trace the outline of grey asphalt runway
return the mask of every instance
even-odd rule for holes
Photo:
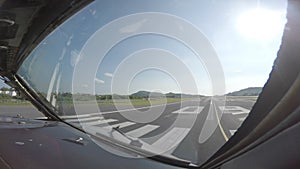
[[[86,112],[79,115],[75,115],[74,108],[70,107],[64,107],[64,110],[70,112],[61,117],[70,123],[91,126],[101,128],[118,127],[120,131],[131,137],[139,138],[148,144],[162,150],[169,148],[166,153],[174,156],[192,161],[196,163],[201,163],[205,161],[223,145],[237,130],[247,116],[256,100],[245,97],[233,97],[227,98],[225,103],[224,98],[216,98],[206,97],[196,101],[185,101],[181,103],[172,103],[165,105],[158,105],[151,107],[139,107],[135,109],[126,108],[119,110],[112,106],[100,107],[101,112],[94,112],[89,109],[91,105],[81,105]],[[39,117],[43,116],[36,109],[28,105],[18,106],[0,106],[0,116],[13,116],[17,114],[30,118]],[[144,122],[137,121],[140,119],[129,119],[128,117],[140,116],[142,120],[147,119],[147,115],[156,113],[161,112],[158,117],[150,121]],[[162,111],[162,106],[165,106]]]

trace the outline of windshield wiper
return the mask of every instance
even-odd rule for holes
[[[134,139],[128,136],[122,131],[120,130],[120,126],[116,126],[118,127],[112,127],[112,132],[115,131],[116,131],[131,141],[130,142],[129,144],[133,146],[140,147],[141,148],[143,144],[144,143],[141,143],[138,139]]]
[[[40,96],[18,75],[13,75],[12,78],[13,78],[11,82],[13,82],[14,86],[18,88],[35,107],[40,111],[50,120],[59,121],[64,123],[76,129],[85,133],[87,132],[83,130],[83,129],[74,125],[70,123],[68,123],[62,119],[56,114],[58,114],[56,108],[54,107],[48,102],[40,98]]]
[[[111,146],[120,148],[121,149],[125,151],[123,152],[133,153],[137,155],[143,157],[160,162],[167,164],[185,168],[195,168],[195,169],[199,167],[200,166],[191,162],[191,161],[175,157],[171,155],[171,156],[166,155],[158,154],[154,152],[149,149],[145,149],[142,145],[146,146],[148,145],[138,138],[134,139],[131,137],[127,135],[122,131],[120,130],[120,126],[116,126],[118,127],[111,127],[111,130],[109,130],[109,133],[105,132],[95,132],[97,133],[87,131],[88,135],[93,139],[94,139],[105,144],[111,145]],[[115,131],[122,135],[125,138],[131,141],[129,144],[120,139],[113,137],[112,134]],[[107,135],[110,133],[112,135]]]

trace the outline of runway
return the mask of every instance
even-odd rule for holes
[[[192,161],[199,164],[205,161],[219,149],[237,130],[249,113],[255,101],[240,97],[223,100],[217,98],[205,97],[200,100],[194,100],[172,103],[165,105],[156,105],[152,107],[141,107],[124,109],[118,110],[114,107],[105,107],[104,111],[98,112],[89,111],[88,105],[82,105],[86,113],[80,113],[80,115],[73,114],[61,116],[64,121],[77,125],[95,132],[101,133],[100,131],[114,132],[112,128],[116,128],[126,135],[132,138],[139,138],[144,144],[145,149],[149,149],[157,151],[161,154],[165,154]],[[158,112],[161,111],[158,117],[148,122],[140,122],[138,120],[127,119],[131,117],[139,116],[143,119],[150,115]],[[11,111],[23,114],[30,113],[28,106],[25,108],[20,107],[11,109]],[[9,110],[9,107],[0,107],[0,110],[6,110],[1,112],[2,115],[6,115]],[[33,115],[31,111],[31,116]]]
[[[232,97],[224,102],[214,98],[207,97],[202,99],[200,101],[187,101],[180,103],[166,104],[164,110],[158,118],[148,123],[141,123],[127,119],[123,114],[132,116],[140,114],[144,112],[151,113],[160,110],[160,106],[153,106],[149,112],[149,107],[140,107],[134,110],[132,109],[123,109],[120,111],[115,110],[96,113],[91,113],[87,116],[79,117],[79,121],[74,120],[75,116],[64,116],[66,121],[78,123],[84,126],[87,125],[92,125],[99,128],[104,127],[107,129],[110,127],[118,127],[120,131],[131,137],[139,138],[155,148],[161,150],[161,152],[173,155],[180,158],[186,159],[200,163],[206,160],[222,146],[237,130],[242,123],[246,118],[254,102],[240,97],[236,98]]]

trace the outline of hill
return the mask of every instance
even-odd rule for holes
[[[251,87],[237,91],[233,92],[227,94],[227,96],[257,96],[261,93],[262,89],[262,87]]]
[[[151,95],[151,97],[161,97],[164,95],[162,93],[156,92],[141,91],[139,91],[137,92],[130,95],[130,96],[134,97],[147,98]]]
[[[170,92],[165,94],[157,92],[142,91],[138,91],[138,92],[131,94],[130,97],[135,98],[148,98],[150,95],[153,99],[153,97],[157,97],[157,98],[161,97],[174,98],[187,98],[198,97],[202,95],[194,95],[188,94],[174,93]]]

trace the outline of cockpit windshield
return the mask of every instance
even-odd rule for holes
[[[286,0],[270,1],[182,1],[174,0],[166,1],[140,0],[100,1],[93,2],[70,18],[51,33],[36,47],[23,63],[17,74],[44,100],[50,103],[56,110],[58,116],[67,122],[77,126],[94,136],[103,135],[126,144],[159,154],[187,160],[200,164],[213,155],[237,130],[249,113],[264,85],[267,80],[279,48],[286,19]]]

